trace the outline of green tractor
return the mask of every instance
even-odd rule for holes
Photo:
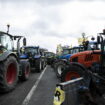
[[[52,52],[46,51],[45,54],[47,61],[48,66],[49,65],[53,65],[55,57],[55,54]]]
[[[17,83],[18,79],[25,80],[27,80],[29,78],[30,70],[30,65],[28,61],[29,60],[20,60],[19,56],[20,52],[19,43],[20,43],[20,39],[23,38],[23,44],[25,47],[26,43],[26,38],[24,38],[21,36],[14,36],[7,33],[3,32],[0,31],[0,92],[8,92],[14,89]],[[17,49],[14,49],[14,42],[17,38]]]

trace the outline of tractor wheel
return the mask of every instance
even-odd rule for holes
[[[37,72],[41,72],[43,64],[42,66],[42,62],[41,59],[38,59],[36,63],[37,65],[36,64],[37,68],[36,66]]]
[[[66,65],[64,62],[58,62],[55,69],[56,74],[58,78],[60,78],[63,71]]]
[[[0,63],[0,92],[8,92],[14,89],[17,83],[18,79],[18,74],[19,68],[18,63],[15,57],[11,56],[9,56],[6,60]]]
[[[84,76],[84,71],[79,67],[77,66],[71,65],[65,69],[62,73],[61,77],[61,81],[64,82],[77,78]]]
[[[42,71],[46,66],[46,65],[45,61],[43,61],[42,66]]]
[[[22,61],[21,64],[21,71],[22,69],[20,79],[23,81],[25,81],[29,79],[30,71],[31,71],[30,68],[30,63],[26,61]]]

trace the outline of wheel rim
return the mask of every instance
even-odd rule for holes
[[[61,75],[62,71],[62,68],[64,67],[60,66],[59,66],[57,70],[59,75]]]
[[[8,84],[13,84],[16,79],[17,73],[17,69],[14,63],[12,63],[8,66],[6,76],[6,80]]]
[[[27,66],[25,72],[26,77],[28,77],[30,72],[30,68],[31,67]]]
[[[75,79],[80,77],[80,75],[76,72],[68,72],[65,77],[65,81],[67,81]]]

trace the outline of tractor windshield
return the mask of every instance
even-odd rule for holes
[[[84,51],[84,47],[80,46],[82,47],[76,47],[72,48],[72,54],[73,54]]]
[[[25,48],[25,51],[23,52],[28,53],[32,53],[32,55],[38,54],[38,49],[33,47],[29,47]]]
[[[46,52],[45,56],[47,57],[51,57],[55,55],[54,54],[50,52]]]
[[[101,49],[100,45],[95,42],[90,42],[88,45],[87,51],[88,50],[92,50],[90,49],[94,48],[94,50],[100,50]]]
[[[71,49],[63,49],[63,53],[64,55],[69,54],[71,54]]]
[[[11,50],[13,49],[13,43],[11,38],[9,37],[11,36],[6,35],[8,34],[0,33],[0,46],[4,48],[4,49]]]

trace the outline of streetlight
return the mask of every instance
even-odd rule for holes
[[[11,25],[7,24],[7,33],[9,33],[9,30],[10,26]]]

